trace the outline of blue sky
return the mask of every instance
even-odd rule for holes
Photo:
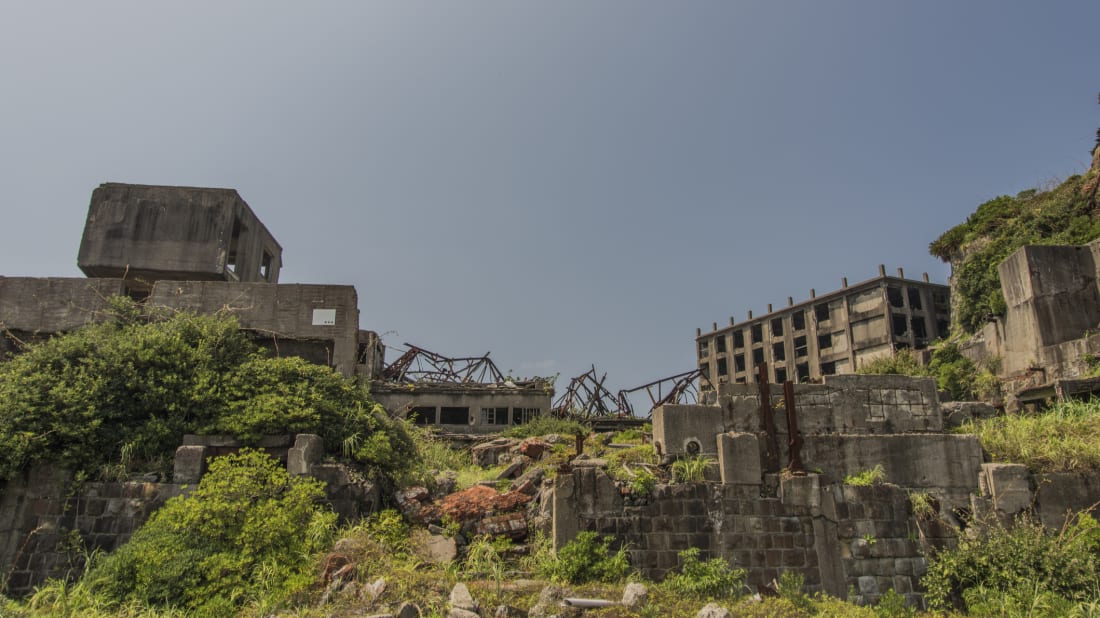
[[[491,354],[501,368],[523,375],[560,373],[559,387],[594,363],[615,390],[694,367],[694,329],[809,297],[810,287],[822,293],[875,275],[878,264],[946,282],[949,268],[927,254],[927,244],[992,197],[1050,183],[1086,168],[1100,118],[1096,2],[637,2],[556,0],[544,2],[129,2],[0,4],[0,178],[3,188],[0,275],[80,276],[75,261],[90,192],[104,181],[235,187],[285,247],[282,281],[351,284],[359,290],[361,327],[376,330],[396,348],[406,341],[449,355]]]

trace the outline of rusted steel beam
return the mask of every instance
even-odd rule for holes
[[[794,388],[792,381],[788,380],[784,382],[784,404],[787,418],[789,462],[788,469],[791,473],[800,474],[805,472],[803,463],[801,459],[801,449],[803,445],[803,439],[798,427],[797,414],[795,405]]]
[[[760,417],[761,427],[765,433],[765,447],[764,466],[766,472],[779,472],[779,465],[777,431],[772,408],[767,367],[767,363],[759,363],[757,367],[758,377],[757,381],[760,401]]]
[[[407,351],[382,371],[382,379],[391,382],[424,382],[466,384],[473,383],[477,384],[500,383],[506,381],[504,376],[489,357],[489,353],[476,357],[448,357],[411,344],[406,343]]]

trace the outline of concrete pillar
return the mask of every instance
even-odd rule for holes
[[[174,458],[173,480],[174,484],[197,484],[206,470],[207,446],[185,445],[177,448]]]

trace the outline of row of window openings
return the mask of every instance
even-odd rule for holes
[[[802,331],[806,328],[804,311],[799,311],[790,315],[793,331]],[[749,328],[750,339],[753,344],[762,343],[764,339],[763,332],[763,324],[755,324]],[[779,317],[770,321],[771,337],[778,337],[784,334],[783,318]],[[814,306],[815,316],[819,322],[827,321],[831,317],[828,304]],[[734,349],[745,347],[744,330],[737,330],[732,333]],[[715,342],[716,353],[723,353],[727,351],[725,337],[716,337]],[[708,353],[708,342],[704,340],[700,344],[700,357],[705,357]]]
[[[794,348],[795,358],[802,358],[808,356],[807,338],[803,336],[794,338]],[[772,345],[772,360],[777,362],[786,360],[786,351],[783,343],[779,342]],[[825,350],[831,348],[833,344],[833,335],[828,333],[818,336],[818,349]],[[733,356],[735,373],[745,372],[746,368],[744,354],[737,354]],[[764,362],[764,348],[754,348],[752,352],[752,360],[754,366]],[[727,358],[717,358],[719,375],[727,375]]]
[[[451,407],[445,406],[437,408],[432,406],[413,407],[409,414],[415,424],[426,425],[466,425],[471,424],[470,407]],[[509,425],[509,407],[498,407],[486,408],[480,408],[479,425]],[[540,415],[541,408],[525,408],[517,407],[511,409],[511,424],[518,425],[529,422]]]
[[[797,363],[795,367],[794,381],[801,383],[807,383],[811,380],[809,365],[808,363]],[[775,367],[773,373],[773,382],[778,384],[786,382],[789,377],[787,368],[783,367]],[[829,362],[825,362],[820,365],[822,375],[835,375],[836,371],[836,364],[834,360]],[[723,370],[724,359],[720,359],[718,371],[719,375],[726,375]],[[740,376],[735,379],[735,383],[746,383],[748,379],[744,376]]]

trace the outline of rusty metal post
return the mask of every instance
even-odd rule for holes
[[[799,474],[804,473],[804,466],[801,459],[801,449],[803,445],[803,439],[798,427],[793,385],[793,381],[787,380],[784,384],[784,403],[786,411],[788,434],[789,461],[788,470],[793,473]]]
[[[764,463],[765,472],[779,472],[779,465],[777,431],[775,424],[771,402],[767,367],[767,363],[761,363],[757,366],[760,403],[761,428],[766,432]]]

